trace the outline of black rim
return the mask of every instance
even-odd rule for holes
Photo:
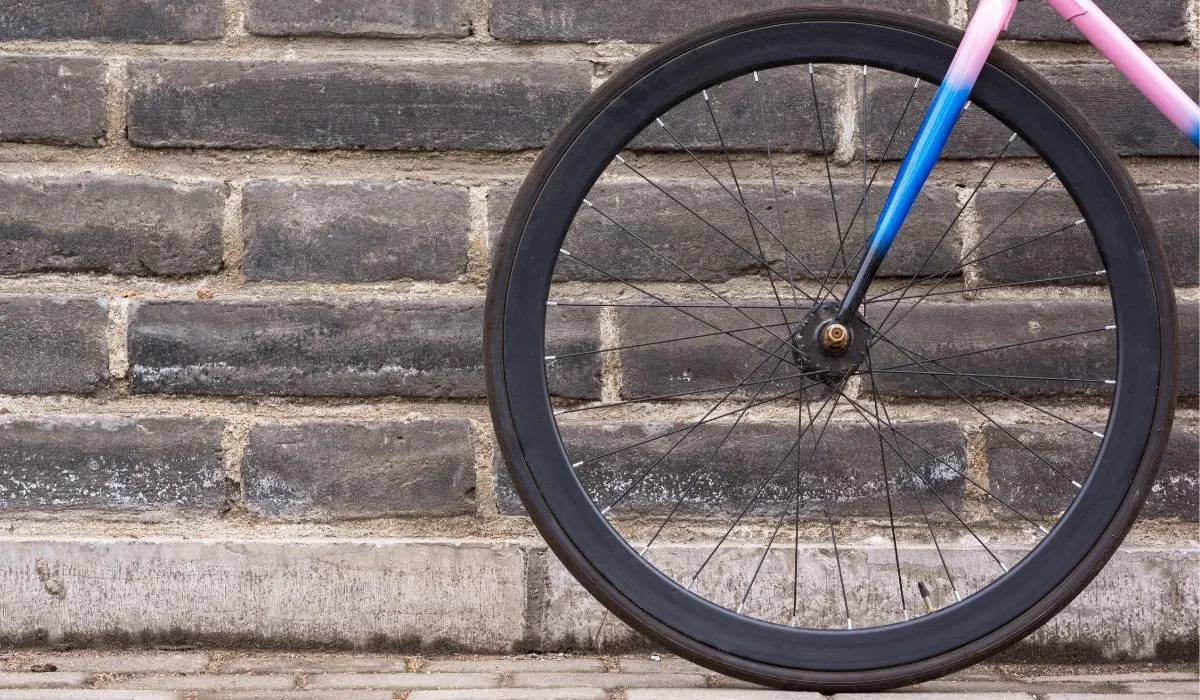
[[[1154,430],[1164,420],[1160,405],[1160,342],[1165,330],[1149,308],[1160,308],[1136,222],[1109,177],[1110,166],[1083,146],[1074,126],[1052,112],[1040,96],[993,65],[986,70],[973,98],[987,110],[1027,116],[1005,121],[1028,142],[1037,145],[1081,207],[1092,228],[1109,273],[1119,333],[1119,370],[1110,426],[1091,476],[1067,516],[1072,527],[1056,529],[1008,575],[959,605],[906,623],[860,631],[801,630],[747,619],[688,593],[647,565],[601,517],[571,471],[556,430],[542,362],[543,314],[556,254],[575,210],[566,211],[560,203],[579,203],[614,154],[678,98],[740,74],[795,62],[844,62],[905,71],[936,83],[953,54],[953,44],[885,23],[862,23],[866,16],[843,12],[796,12],[788,18],[778,14],[747,22],[740,32],[693,41],[684,56],[663,60],[678,49],[664,48],[638,63],[639,78],[613,82],[594,98],[587,125],[560,137],[548,151],[549,163],[576,170],[567,177],[545,168],[526,187],[510,221],[506,257],[497,273],[492,292],[507,286],[504,298],[492,297],[488,322],[503,322],[504,337],[489,332],[494,411],[515,429],[513,445],[501,440],[517,468],[518,484],[537,493],[532,510],[550,540],[568,538],[555,549],[569,561],[586,556],[586,566],[654,621],[701,645],[761,665],[764,675],[773,667],[828,673],[911,665],[968,646],[1001,631],[1052,595],[1080,566],[1118,518]]]

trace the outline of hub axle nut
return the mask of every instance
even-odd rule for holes
[[[827,325],[823,330],[821,334],[821,340],[824,348],[832,352],[843,352],[849,348],[851,338],[849,329],[840,323],[834,322]]]

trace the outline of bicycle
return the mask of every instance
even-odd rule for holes
[[[526,509],[561,562],[611,613],[662,646],[718,672],[777,688],[831,691],[886,689],[933,678],[977,662],[1029,635],[1086,588],[1128,533],[1151,484],[1172,423],[1175,379],[1175,310],[1171,280],[1150,219],[1126,170],[1082,116],[1039,75],[995,47],[1019,0],[981,0],[965,32],[890,12],[819,8],[765,12],[716,24],[652,50],[606,81],[547,146],[517,196],[499,245],[488,297],[486,340],[489,395],[498,440]],[[1089,0],[1047,0],[1126,75],[1194,142],[1200,145],[1200,108]],[[1012,474],[1027,475],[1052,503],[1029,503]]]

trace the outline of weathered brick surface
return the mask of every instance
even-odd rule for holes
[[[1060,301],[1056,302],[979,302],[972,304],[921,304],[905,316],[907,306],[901,306],[888,324],[898,323],[873,353],[876,386],[884,393],[912,396],[990,396],[1008,401],[1001,392],[1026,396],[1072,394],[1111,395],[1110,387],[1103,384],[1068,381],[1073,379],[1104,380],[1115,378],[1116,352],[1114,332],[1103,330],[1113,323],[1111,305],[1103,302]],[[1097,331],[1055,340],[1050,338],[1087,331]],[[973,380],[953,375],[991,375]],[[938,364],[930,361],[953,357]],[[931,376],[938,371],[949,376]]]
[[[749,504],[751,517],[776,518],[795,507],[795,469],[801,469],[800,502],[804,518],[823,519],[827,505],[835,517],[887,517],[887,496],[877,434],[865,424],[830,424],[814,452],[814,441],[824,416],[793,452],[797,429],[794,424],[742,423],[731,432],[732,421],[707,425],[684,437],[690,423],[592,423],[559,425],[571,460],[592,460],[576,469],[582,483],[599,507],[614,506],[614,513],[665,516],[679,503],[679,516],[695,516],[731,522]],[[952,518],[938,498],[957,510],[961,507],[966,468],[965,439],[959,427],[946,423],[908,423],[896,427],[903,436],[893,441],[903,458],[888,448],[886,464],[894,511],[903,517],[921,514],[918,492],[932,519]],[[501,511],[510,515],[524,512],[501,458],[496,458],[497,488]],[[651,442],[607,457],[613,451],[647,441]],[[936,497],[929,493],[930,485],[938,492]]]
[[[1107,64],[1062,65],[1049,63],[1031,64],[1040,73],[1086,116],[1119,154],[1125,156],[1193,156],[1196,148],[1117,71]],[[935,90],[934,86],[922,83],[908,112],[902,109],[913,92],[913,80],[876,71],[868,77],[867,116],[868,151],[872,157],[880,157],[893,132],[897,133],[895,144],[887,153],[889,159],[900,159],[920,124]],[[1029,156],[1033,152],[1021,141],[1003,151],[1012,131],[982,109],[973,108],[964,114],[953,131],[945,151],[946,158],[995,158],[1002,152],[1009,156]],[[1196,99],[1200,75],[1196,66],[1165,62],[1162,68]]]
[[[353,0],[349,2],[324,3],[307,0],[251,0],[246,7],[246,28],[250,33],[275,36],[305,35],[391,37],[465,37],[471,32],[466,0]]]
[[[376,299],[328,299],[279,303],[244,300],[214,303],[174,302],[137,303],[132,310],[129,336],[133,386],[136,391],[219,395],[260,394],[327,396],[369,396],[398,395],[449,398],[479,397],[484,395],[481,342],[482,310],[478,301],[425,301],[395,302]],[[599,360],[593,355],[556,362],[550,374],[552,385],[564,396],[591,397],[599,394]],[[593,309],[561,309],[554,315],[564,321],[549,341],[566,353],[596,349],[599,337]]]
[[[221,227],[222,188],[215,184],[187,185],[151,178],[112,175],[56,177],[52,178],[0,177],[0,272],[8,274],[34,272],[102,272],[126,275],[180,275],[216,271],[222,262]]]
[[[1181,42],[1188,40],[1188,9],[1186,0],[1150,0],[1145,2],[1131,3],[1120,0],[1098,0],[1097,5],[1134,39],[1140,41],[1158,41]],[[1034,2],[1025,2],[1020,4],[1004,37],[1010,39],[1027,40],[1084,41],[1084,37],[1047,4]],[[969,7],[973,13],[978,5],[978,0],[971,0]]]
[[[222,3],[218,0],[122,0],[118,2],[96,2],[88,0],[14,0],[0,7],[0,39],[92,39],[128,42],[168,42],[218,38],[222,35]]]
[[[861,224],[846,231],[862,198],[862,184],[843,181],[834,184],[838,216],[836,220],[829,186],[820,184],[774,187],[768,182],[741,182],[745,210],[730,181],[721,185],[711,180],[659,180],[648,173],[668,195],[648,184],[598,184],[587,196],[593,207],[580,209],[563,245],[571,254],[604,270],[607,275],[584,264],[561,257],[555,274],[559,280],[612,281],[613,277],[634,281],[718,282],[745,275],[765,275],[764,258],[781,293],[789,296],[787,279],[823,279],[845,266],[844,259],[859,249],[864,239]],[[923,192],[880,273],[885,276],[925,275],[954,266],[961,253],[961,233],[953,221],[958,209],[955,191],[940,187]],[[489,221],[493,231],[501,231],[516,192],[506,187],[489,193]],[[872,212],[882,206],[890,183],[883,183],[873,190],[867,205]],[[949,227],[950,233],[933,249]]]
[[[9,358],[8,362],[0,363],[0,392],[7,394],[91,393],[95,391],[108,374],[108,361],[104,330],[107,319],[107,305],[105,301],[79,297],[3,296],[0,300],[0,357]]]
[[[1016,509],[1030,516],[1057,516],[1070,504],[1077,491],[1072,485],[1031,453],[1035,452],[1065,475],[1080,481],[1090,472],[1100,444],[1098,439],[1073,427],[1060,424],[1052,426],[1019,426],[989,427],[987,434],[990,488],[997,496],[1006,500]],[[1200,444],[1195,433],[1180,425],[1173,434],[1160,471],[1142,513],[1142,518],[1176,518],[1193,522],[1197,520],[1198,504],[1197,478],[1195,463]],[[1019,518],[1015,512],[989,499],[996,516],[1008,518]],[[1102,432],[1104,426],[1088,426]]]
[[[1036,281],[1090,273],[1105,269],[1087,225],[1071,226],[1083,216],[1073,200],[1062,189],[1044,189],[1036,194],[1030,189],[996,190],[987,187],[977,196],[976,207],[984,240],[970,257],[978,262],[987,281],[1004,283]],[[1146,188],[1142,194],[1160,239],[1176,283],[1194,285],[1200,282],[1195,239],[1200,226],[1200,195],[1195,188],[1166,189]],[[1072,284],[1095,284],[1108,282],[1104,276],[1063,281]]]
[[[442,421],[269,424],[253,428],[245,455],[245,499],[250,510],[267,516],[311,518],[370,517],[389,515],[445,515],[471,513],[474,508],[475,472],[470,426],[465,420]]]
[[[99,59],[49,56],[0,56],[0,82],[6,86],[0,101],[0,140],[84,146],[98,146],[106,133],[104,102],[104,65]]]
[[[243,267],[247,279],[334,282],[368,282],[401,279],[452,281],[465,270],[467,257],[468,207],[466,188],[426,183],[370,183],[336,184],[259,181],[246,185],[243,206],[247,254]]]
[[[589,90],[589,67],[587,63],[375,62],[140,60],[130,63],[129,137],[135,145],[150,147],[279,147],[317,149],[453,149],[518,150],[542,146]]]
[[[221,441],[224,422],[218,419],[79,417],[8,417],[0,421],[0,511],[59,511],[79,509],[135,512],[154,511],[190,511],[215,516],[224,502]]]
[[[659,41],[729,16],[732,9],[724,3],[713,0],[698,2],[634,2],[617,5],[604,3],[574,3],[564,6],[532,0],[495,0],[492,6],[491,29],[495,36],[506,39],[567,41],[583,41],[597,39],[616,39],[628,41]],[[917,2],[898,2],[886,0],[876,0],[867,4],[895,9],[943,21],[949,18],[949,6],[942,0],[921,0]],[[739,6],[734,14],[794,6],[782,0],[757,0]],[[846,5],[862,6],[861,2]]]

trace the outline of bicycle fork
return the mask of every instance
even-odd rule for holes
[[[949,69],[901,166],[868,244],[868,250],[846,295],[838,308],[835,321],[843,328],[853,320],[873,280],[945,146],[1000,35],[1008,26],[1019,0],[981,0]],[[1095,46],[1194,143],[1200,146],[1200,107],[1090,0],[1046,0],[1062,17],[1070,22]]]
[[[882,263],[947,143],[950,134],[967,104],[972,90],[1002,32],[1007,28],[1019,0],[982,0],[969,24],[964,38],[942,84],[939,88],[903,162],[878,220],[865,257],[847,294],[839,307],[836,320],[843,325],[852,321]]]

